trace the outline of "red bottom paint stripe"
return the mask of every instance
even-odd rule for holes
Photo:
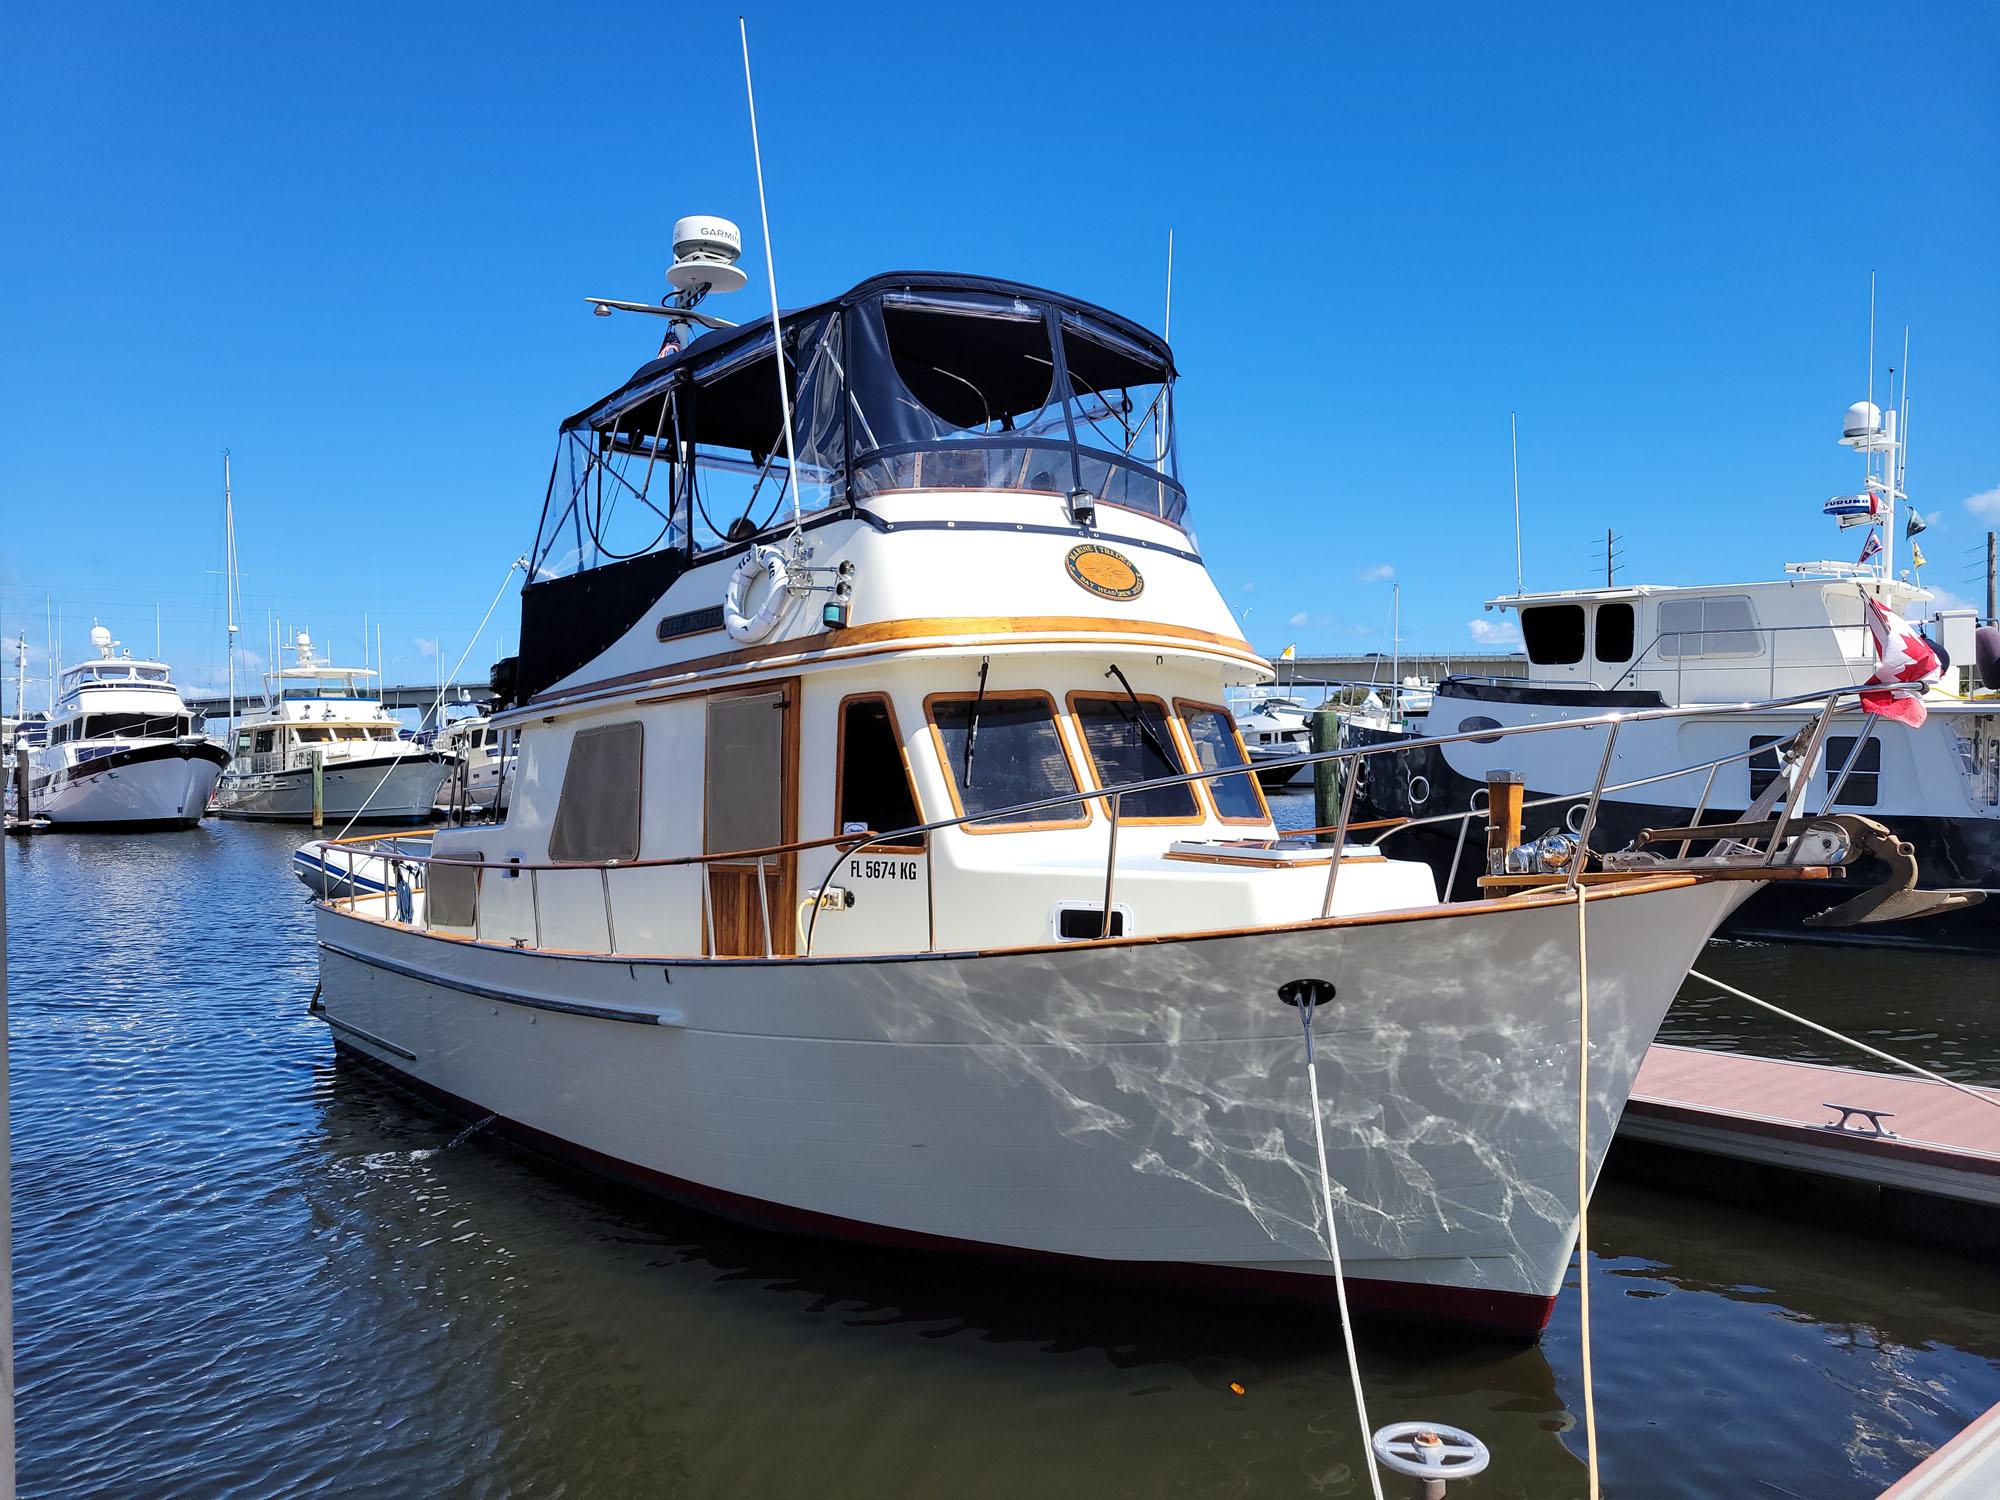
[[[1331,1276],[1179,1262],[1111,1261],[909,1231],[768,1202],[661,1173],[588,1148],[504,1117],[496,1117],[489,1128],[541,1154],[581,1165],[594,1174],[741,1223],[786,1233],[901,1249],[1031,1264],[1083,1276],[1129,1278],[1273,1300],[1329,1306],[1336,1298]],[[1362,1317],[1467,1330],[1513,1340],[1534,1341],[1549,1322],[1555,1298],[1514,1292],[1348,1277],[1349,1307]],[[336,1051],[451,1113],[470,1119],[484,1119],[491,1111],[403,1071],[335,1036]]]

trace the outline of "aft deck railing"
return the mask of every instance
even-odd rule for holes
[[[1466,825],[1484,809],[1353,824],[1351,816],[1359,764],[1373,756],[1474,741],[1481,742],[1545,733],[1606,730],[1606,744],[1589,790],[1540,797],[1523,807],[1575,802],[1583,811],[1572,828],[1579,842],[1564,881],[1564,890],[1576,890],[1603,795],[1708,772],[1690,827],[1700,825],[1719,769],[1762,752],[1789,753],[1804,741],[1803,751],[1776,772],[1782,783],[1786,765],[1797,766],[1777,803],[1775,825],[1763,851],[1765,865],[1775,864],[1785,832],[1801,809],[1833,719],[1844,702],[1866,692],[1922,691],[1856,687],[1733,704],[1635,709],[1538,723],[1475,729],[1308,753],[1297,758],[1302,764],[1347,763],[1339,819],[1333,827],[1321,918],[1330,918],[1349,833],[1363,827],[1382,829],[1368,848],[1416,827],[1461,820],[1460,853]],[[766,876],[770,859],[832,847],[846,860],[877,846],[930,841],[930,835],[971,824],[1020,821],[1032,814],[1084,802],[1104,803],[1109,824],[1099,938],[1111,938],[1122,800],[1131,795],[1255,773],[1246,762],[1028,801],[1004,808],[933,820],[894,830],[855,832],[741,850],[622,861],[503,861],[408,853],[394,846],[378,856],[367,846],[410,837],[407,833],[372,834],[330,843],[345,856],[348,896],[328,900],[359,916],[379,898],[359,894],[357,857],[383,858],[382,920],[409,923],[413,893],[403,866],[471,872],[471,937],[483,942],[481,900],[487,872],[529,880],[533,948],[543,948],[540,883],[543,874],[598,872],[609,954],[619,954],[610,879],[614,872],[701,867],[703,891],[702,934],[710,943],[713,926],[712,868],[718,864],[756,867],[765,952],[737,957],[785,957],[774,952]],[[1607,783],[1620,728],[1631,723],[1806,708],[1814,710],[1806,725],[1789,737],[1628,781]],[[812,957],[818,917],[841,864],[836,859],[808,900],[802,957]],[[1858,761],[1874,720],[1870,719],[1829,788],[1821,813],[1829,810]],[[926,872],[928,951],[936,951],[935,889]],[[433,930],[432,883],[426,878],[422,931]],[[1458,865],[1456,854],[1441,899],[1449,903]],[[1325,834],[1327,829],[1309,829],[1279,837]]]

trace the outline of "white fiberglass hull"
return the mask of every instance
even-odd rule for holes
[[[193,827],[201,820],[222,768],[223,751],[199,740],[142,742],[88,760],[62,765],[40,780],[41,766],[32,775],[31,812],[57,826],[106,828]],[[38,754],[46,761],[62,756],[62,747],[47,747]]]
[[[438,758],[427,753],[326,763],[323,772],[322,811],[326,819],[346,820],[359,814],[368,822],[427,821],[449,768]],[[224,775],[219,792],[218,809],[221,816],[272,821],[308,822],[312,814],[312,773],[308,767],[273,772]]]
[[[1321,977],[1337,988],[1314,1025],[1339,1231],[1356,1303],[1405,1315],[1532,1336],[1544,1323],[1571,1255],[1577,1217],[1577,916],[1574,902],[1556,897],[1527,904],[1209,936],[884,960],[604,960],[440,939],[319,908],[324,1012],[339,1044],[534,1143],[664,1192],[779,1225],[920,1245],[1068,1257],[1331,1296],[1299,1016],[1276,995],[1287,980]],[[1594,1176],[1641,1061],[1695,952],[1751,884],[1665,881],[1589,902],[1592,1055],[1589,1169]]]

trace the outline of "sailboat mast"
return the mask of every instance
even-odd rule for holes
[[[230,733],[234,734],[237,715],[235,670],[236,641],[238,630],[237,612],[239,585],[238,581],[236,548],[233,525],[233,498],[231,482],[229,450],[224,450],[225,504],[225,579],[227,626],[227,661]]]

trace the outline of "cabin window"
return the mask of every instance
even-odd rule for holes
[[[1226,709],[1211,705],[1182,701],[1176,703],[1194,752],[1197,770],[1249,765],[1236,726]],[[1270,814],[1253,775],[1218,777],[1203,784],[1219,818],[1227,822],[1267,822]]]
[[[1635,641],[1635,613],[1633,605],[1627,602],[1613,602],[1598,605],[1595,614],[1595,656],[1599,662],[1616,663],[1630,661]]]
[[[1737,595],[1661,602],[1659,618],[1660,655],[1667,659],[1713,656],[1744,656],[1760,654],[1760,642],[1749,597]]]
[[[1765,792],[1777,778],[1781,767],[1778,751],[1774,748],[1756,748],[1761,747],[1774,747],[1784,742],[1780,736],[1756,736],[1751,739],[1750,745],[1756,752],[1748,759],[1749,781],[1749,798],[1753,802]]]
[[[1136,704],[1124,697],[1072,695],[1070,708],[1080,729],[1099,785],[1107,789],[1166,776],[1186,772],[1165,707],[1158,699],[1142,699]],[[1192,785],[1156,788],[1122,797],[1119,812],[1122,821],[1198,821],[1200,815]]]
[[[294,731],[295,738],[302,743],[326,743],[334,738],[333,732],[323,727],[300,727]]]
[[[578,730],[571,746],[550,840],[550,859],[556,861],[599,862],[636,859],[639,850],[642,779],[643,726],[636,721]]]
[[[1871,738],[1862,745],[1860,754],[1834,802],[1835,806],[1872,807],[1877,806],[1881,757],[1881,741]],[[1825,768],[1830,788],[1854,753],[1857,736],[1829,736],[1826,743]]]
[[[255,754],[267,754],[274,750],[276,731],[269,729],[256,731],[255,740]]]
[[[909,777],[909,770],[891,707],[885,697],[869,696],[848,699],[842,704],[838,748],[837,831],[843,834],[864,830],[879,833],[910,827],[922,822]],[[922,847],[922,835],[898,842],[871,846],[884,849]]]
[[[252,753],[252,736],[248,731],[239,733],[236,743],[236,755],[246,755]]]
[[[1078,792],[1079,784],[1058,728],[1052,697],[1041,692],[988,693],[981,699],[972,694],[931,697],[926,706],[943,769],[958,815],[972,815]],[[1084,825],[1091,817],[1082,801],[1068,801],[1004,822],[986,817],[970,827],[977,832]]]
[[[1577,603],[1526,608],[1521,613],[1521,629],[1530,661],[1537,665],[1565,665],[1581,662],[1585,653],[1585,609]]]
[[[170,737],[185,733],[188,719],[178,716],[160,716],[132,713],[88,715],[84,720],[79,738],[90,739],[127,737],[146,738]]]

